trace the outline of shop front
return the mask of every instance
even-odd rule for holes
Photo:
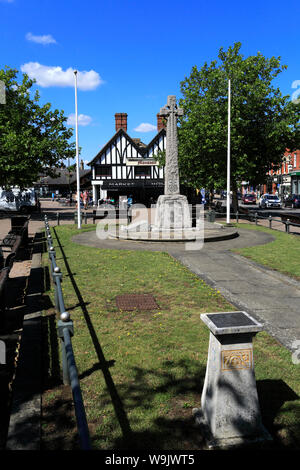
[[[106,199],[114,200],[112,201],[118,205],[120,198],[123,199],[125,195],[128,199],[131,197],[134,204],[139,203],[149,207],[156,202],[159,195],[163,194],[164,190],[164,179],[158,179],[152,180],[148,179],[143,179],[139,180],[109,180],[103,181],[99,184],[97,200]]]
[[[291,178],[291,194],[295,194],[299,195],[300,193],[300,171],[294,171],[289,174]]]

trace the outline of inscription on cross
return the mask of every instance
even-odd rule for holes
[[[166,142],[166,152],[165,175],[165,179],[164,194],[169,195],[175,195],[180,194],[180,192],[178,162],[178,148],[177,125],[177,117],[183,115],[183,109],[176,106],[176,96],[172,95],[168,95],[167,105],[160,109],[160,115],[167,117]]]

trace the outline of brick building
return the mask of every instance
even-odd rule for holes
[[[300,150],[290,151],[288,148],[283,155],[281,167],[277,170],[271,169],[268,174],[266,183],[263,187],[263,192],[268,193],[273,193],[273,194],[277,191],[280,196],[283,197],[288,194],[300,194]]]

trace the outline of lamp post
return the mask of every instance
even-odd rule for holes
[[[76,144],[76,165],[77,187],[77,217],[78,229],[81,229],[81,219],[80,214],[81,216],[80,199],[80,183],[79,162],[79,157],[78,136],[78,116],[77,95],[77,70],[74,71],[75,81],[75,122]]]
[[[231,81],[229,78],[228,83],[228,132],[227,153],[227,200],[226,223],[230,225],[230,122],[231,116],[230,112],[231,104]]]

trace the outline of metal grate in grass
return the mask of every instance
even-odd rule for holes
[[[153,295],[149,294],[125,294],[116,296],[116,304],[118,309],[123,311],[146,310],[151,310],[158,309],[159,307]]]

